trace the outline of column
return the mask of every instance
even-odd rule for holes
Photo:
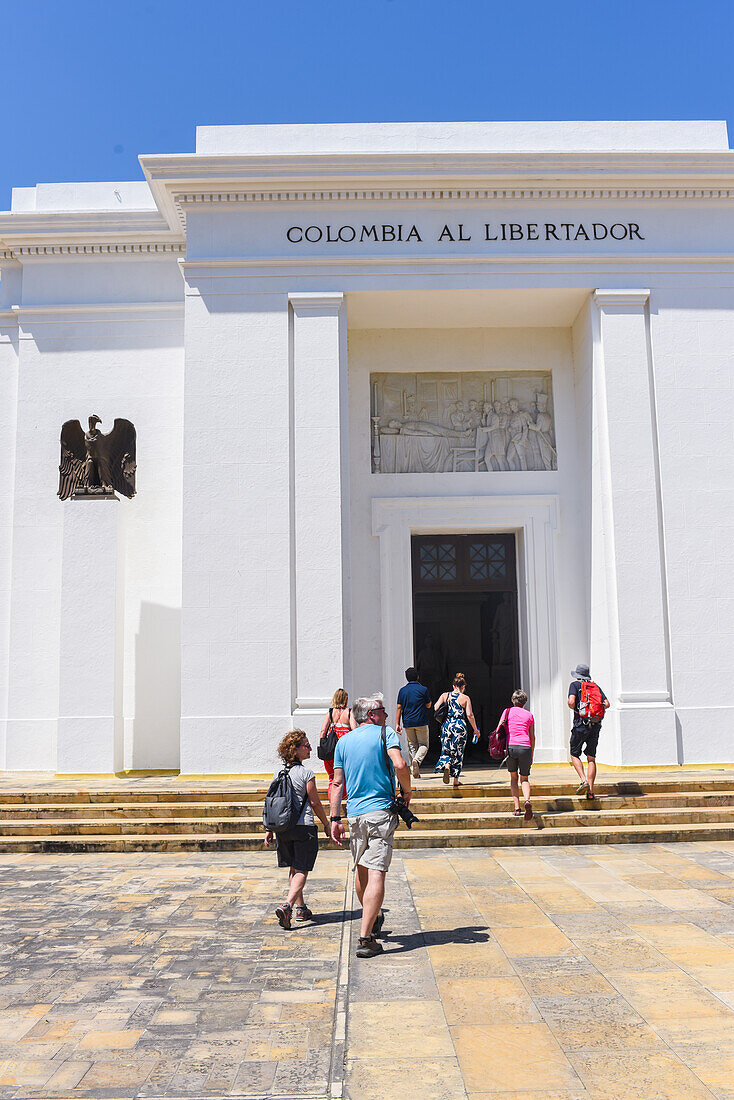
[[[63,503],[63,535],[60,621],[59,712],[57,742],[57,771],[61,773],[111,773],[121,769],[122,763],[121,676],[118,667],[123,655],[118,640],[122,625],[118,611],[118,514],[120,503],[117,499],[70,500]]]
[[[349,617],[345,586],[346,533],[348,528],[346,321],[342,294],[289,294],[292,316],[293,461],[295,600],[295,724],[315,736],[336,687],[345,686],[350,689],[345,625]]]
[[[646,312],[649,290],[597,290],[594,295],[599,324],[594,353],[593,386],[593,430],[592,517],[591,670],[608,692],[613,709],[603,727],[616,735],[614,764],[675,764],[678,760],[676,726],[671,694],[669,642],[654,388]],[[603,734],[599,753],[604,758]]]
[[[187,280],[184,404],[181,770],[185,774],[262,773],[275,768],[277,743],[292,726],[292,615],[289,312],[287,294],[242,291],[240,279],[204,278],[184,268]]]

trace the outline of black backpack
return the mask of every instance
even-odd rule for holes
[[[292,828],[297,825],[308,798],[307,792],[300,806],[290,775],[290,768],[294,765],[286,765],[273,780],[265,797],[263,813],[263,824],[266,829],[275,833]]]

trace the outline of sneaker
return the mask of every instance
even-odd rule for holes
[[[412,763],[412,774],[415,779],[420,779],[421,775],[419,763],[414,759]]]
[[[576,789],[576,794],[582,794],[588,790],[588,782],[584,781]]]
[[[313,913],[306,905],[302,906],[297,906],[295,919],[300,922],[313,920]]]
[[[372,927],[371,933],[372,937],[379,936],[385,923],[385,913],[381,910],[377,917],[376,917]]]
[[[362,958],[370,958],[384,952],[384,948],[376,939],[373,934],[368,937],[359,937],[358,942],[358,946],[356,952],[357,957]]]
[[[291,930],[291,924],[292,908],[288,903],[284,903],[276,908],[275,913],[278,919],[280,926],[286,930]]]

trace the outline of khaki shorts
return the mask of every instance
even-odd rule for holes
[[[398,815],[388,810],[377,810],[349,819],[350,845],[354,870],[358,865],[386,872],[390,865],[393,852],[393,838],[398,822]]]

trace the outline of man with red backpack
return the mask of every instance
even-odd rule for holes
[[[568,691],[568,706],[574,713],[570,742],[571,762],[581,781],[577,790],[578,794],[586,792],[586,799],[591,801],[595,798],[594,785],[597,770],[596,765],[596,754],[602,719],[610,704],[600,687],[590,677],[590,670],[588,665],[579,664],[571,674],[573,678]],[[587,758],[587,775],[580,757],[584,750]]]

